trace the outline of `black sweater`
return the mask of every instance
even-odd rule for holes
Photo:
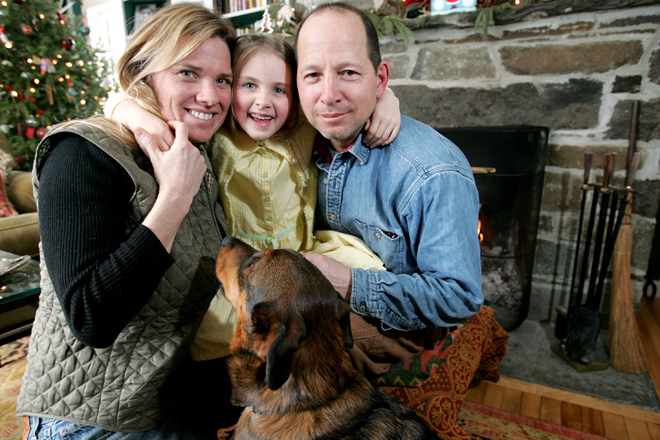
[[[49,274],[70,328],[77,339],[87,345],[97,348],[110,346],[125,326],[146,303],[173,260],[156,236],[146,226],[140,226],[130,235],[126,234],[127,215],[130,208],[129,202],[135,187],[129,175],[117,162],[95,145],[76,135],[66,134],[52,140],[53,145],[41,168],[38,201],[39,220],[43,254]]]

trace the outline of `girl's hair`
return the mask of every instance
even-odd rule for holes
[[[125,91],[125,97],[137,101],[142,107],[163,119],[161,110],[152,89],[146,82],[150,75],[166,70],[191,54],[210,38],[217,37],[226,43],[231,54],[235,44],[235,30],[228,20],[220,17],[201,5],[192,3],[180,3],[159,8],[132,34],[117,65],[117,71],[121,88]],[[108,131],[115,138],[135,147],[134,137],[114,121],[101,117],[96,117],[83,121]],[[69,123],[79,123],[82,121],[72,121]]]
[[[296,77],[297,65],[294,50],[290,43],[282,38],[267,34],[245,34],[237,38],[234,51],[232,55],[232,70],[235,81],[237,81],[241,71],[250,58],[256,54],[263,51],[269,51],[282,59],[290,70],[292,77],[292,96],[291,109],[288,116],[286,125],[291,129],[298,123],[298,110],[299,104],[296,83]],[[230,129],[235,132],[239,127],[234,114],[234,108],[232,104],[232,116],[228,122]],[[235,83],[234,87],[239,86]]]

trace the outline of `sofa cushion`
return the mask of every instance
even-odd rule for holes
[[[24,171],[15,170],[10,172],[7,178],[7,195],[16,210],[20,213],[36,212],[37,210],[36,203],[34,198],[31,173]]]
[[[35,212],[17,215],[9,217],[0,218],[0,249],[17,255],[29,255],[33,257],[38,256],[39,252],[38,245],[40,240],[39,229],[38,214]]]

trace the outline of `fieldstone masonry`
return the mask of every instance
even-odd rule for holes
[[[476,13],[453,14],[405,21],[415,34],[415,41],[405,41],[400,35],[381,38],[382,53],[391,66],[390,86],[400,100],[402,113],[435,127],[484,126],[526,124],[550,127],[549,151],[536,253],[530,316],[537,319],[550,318],[556,305],[567,303],[580,203],[584,152],[594,152],[596,169],[591,178],[600,181],[603,152],[618,152],[615,183],[621,184],[625,179],[632,104],[635,99],[641,101],[637,150],[642,152],[642,163],[636,179],[632,221],[634,233],[632,267],[634,300],[638,304],[647,267],[660,196],[660,2],[645,0],[554,0],[495,15],[496,24],[488,29],[487,38],[480,35],[473,26]]]

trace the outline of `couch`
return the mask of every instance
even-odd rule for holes
[[[17,165],[11,154],[10,146],[5,136],[0,131],[0,250],[19,255],[29,255],[36,258],[39,254],[38,245],[40,240],[37,210],[32,190],[31,173],[17,170]]]

